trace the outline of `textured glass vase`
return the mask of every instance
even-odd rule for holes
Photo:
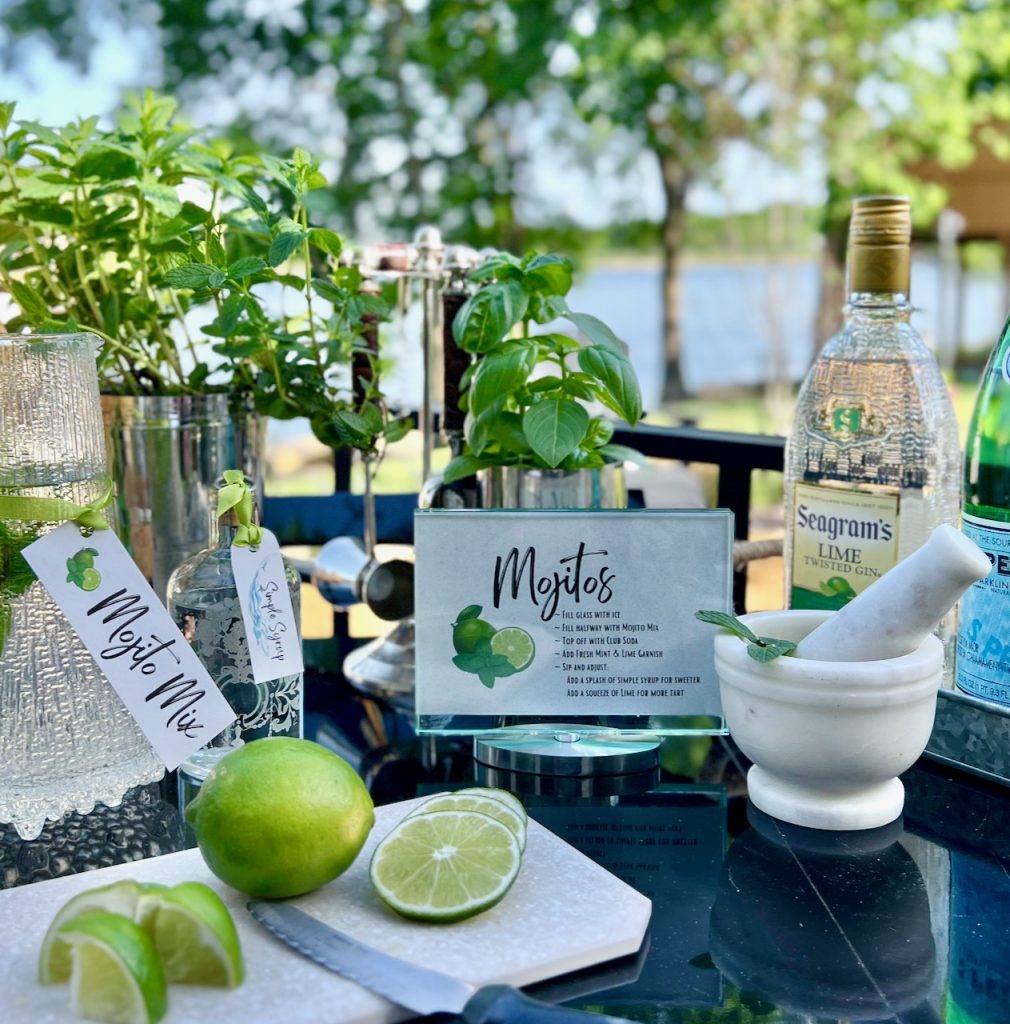
[[[12,823],[23,839],[38,837],[47,819],[57,820],[70,811],[88,812],[99,802],[115,806],[129,788],[161,777],[164,766],[44,586],[32,578],[19,552],[27,543],[62,524],[0,517],[0,750],[0,823]],[[0,496],[62,499],[80,505],[97,499],[104,487],[107,471],[95,362],[97,340],[89,334],[40,337],[0,335]]]

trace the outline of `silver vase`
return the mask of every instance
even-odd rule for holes
[[[195,396],[101,396],[110,470],[116,485],[115,524],[117,532],[159,597],[164,599],[168,578],[177,566],[207,545],[211,492],[224,469],[241,468],[252,480],[261,481],[265,422],[248,407],[239,405],[229,395],[214,393]]]
[[[595,509],[627,507],[627,491],[622,464],[610,464],[599,469],[561,470],[511,466],[491,467],[478,471],[483,508]]]

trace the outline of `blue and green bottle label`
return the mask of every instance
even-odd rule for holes
[[[962,518],[962,532],[985,552],[994,567],[985,579],[973,584],[960,600],[955,684],[957,688],[976,697],[1010,706],[1010,524],[977,517],[966,513]]]

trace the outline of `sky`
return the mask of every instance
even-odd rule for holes
[[[18,43],[17,61],[11,68],[0,68],[0,99],[17,100],[17,117],[52,125],[114,110],[124,90],[155,79],[160,60],[153,34],[142,29],[127,30],[112,22],[101,31],[84,72],[57,60],[46,42],[34,37]],[[631,168],[623,166],[619,140],[603,153],[592,170],[574,165],[559,165],[550,137],[551,125],[544,120],[531,127],[530,148],[536,153],[526,179],[532,207],[591,228],[604,226],[617,218],[661,220],[663,209],[661,182],[655,160],[645,153]],[[725,145],[709,181],[695,184],[688,194],[688,209],[711,215],[752,212],[778,201],[818,204],[824,201],[822,169],[814,154],[796,171],[778,165],[744,142],[731,142]],[[225,111],[220,108],[188,111],[191,120],[218,122]],[[4,46],[3,28],[0,24],[0,47]]]

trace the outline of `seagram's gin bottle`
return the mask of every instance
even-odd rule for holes
[[[838,609],[922,544],[935,525],[956,522],[959,509],[960,456],[956,420],[949,392],[935,359],[909,323],[910,207],[906,198],[879,196],[855,199],[849,230],[846,321],[841,331],[824,346],[800,390],[793,427],[787,442],[784,490],[786,601],[793,608]],[[950,623],[941,627],[941,639],[949,640]]]
[[[960,602],[957,644],[956,686],[965,693],[1010,706],[1010,527],[1010,324],[1008,320],[984,370],[968,432],[964,469],[963,532],[986,552],[993,564],[992,573],[967,591]]]
[[[172,618],[236,714],[236,721],[180,766],[180,806],[184,806],[191,789],[196,789],[220,758],[241,743],[270,736],[302,736],[303,675],[299,673],[264,683],[254,681],[248,641],[231,562],[231,546],[239,526],[234,509],[218,518],[216,495],[211,502],[209,547],[182,563],[170,576],[167,591],[167,608]],[[285,568],[296,623],[300,619],[300,577],[291,566]]]

